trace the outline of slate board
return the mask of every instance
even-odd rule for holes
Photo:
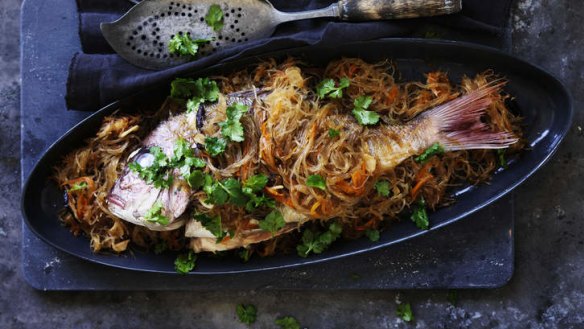
[[[282,270],[232,275],[179,276],[121,270],[87,262],[53,248],[36,237],[23,222],[22,237],[22,262],[24,278],[34,288],[44,290],[198,290],[235,289],[399,289],[422,288],[494,288],[505,284],[512,277],[514,256],[513,243],[513,196],[511,195],[473,215],[449,226],[414,239],[376,251],[323,263]],[[57,7],[54,3],[38,0],[25,0],[22,7],[21,30],[21,166],[23,183],[44,150],[64,132],[89,114],[66,111],[64,97],[68,65],[72,54],[80,49],[75,0],[62,0]]]

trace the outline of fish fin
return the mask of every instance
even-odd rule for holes
[[[517,142],[518,138],[513,133],[504,131],[500,132],[495,132],[490,129],[487,124],[481,121],[481,117],[492,102],[491,95],[498,92],[506,82],[498,80],[477,89],[465,95],[437,107],[425,113],[432,121],[432,125],[438,130],[438,141],[445,149],[450,151],[474,149],[498,149],[505,148]]]

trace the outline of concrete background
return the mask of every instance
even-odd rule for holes
[[[236,320],[235,305],[242,302],[255,304],[258,309],[258,320],[253,328],[272,328],[274,318],[284,315],[292,315],[308,328],[584,328],[584,183],[584,117],[582,109],[584,102],[584,30],[581,23],[584,18],[584,2],[567,0],[550,1],[538,0],[520,0],[515,4],[512,17],[514,54],[542,67],[562,80],[573,93],[575,113],[574,124],[564,143],[551,161],[516,191],[516,268],[514,277],[507,286],[492,290],[458,290],[458,301],[455,307],[447,302],[447,291],[361,291],[353,292],[283,291],[276,292],[246,291],[194,293],[176,292],[136,292],[132,293],[96,292],[43,293],[30,288],[22,278],[20,264],[21,217],[19,207],[19,85],[19,20],[20,0],[0,0],[0,286],[0,328],[246,328]],[[395,316],[396,300],[409,301],[412,305],[417,320],[412,324],[405,324]]]

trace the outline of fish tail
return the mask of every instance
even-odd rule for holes
[[[438,132],[438,141],[445,149],[450,151],[474,149],[498,149],[505,148],[517,142],[518,138],[513,133],[504,131],[500,132],[495,132],[490,129],[487,124],[481,121],[481,117],[492,102],[492,95],[499,92],[505,83],[504,81],[498,80],[477,89],[463,96],[435,108],[426,113],[427,117],[432,121],[432,125]]]

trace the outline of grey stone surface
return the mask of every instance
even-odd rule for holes
[[[579,328],[584,327],[584,187],[584,138],[583,125],[584,31],[581,27],[584,16],[584,2],[567,0],[550,1],[538,0],[521,0],[516,3],[512,20],[514,48],[513,53],[551,72],[567,84],[574,96],[574,125],[559,151],[545,167],[518,189],[516,196],[516,268],[514,277],[507,286],[493,290],[458,290],[458,303],[454,307],[447,302],[447,291],[373,291],[341,292],[295,291],[247,291],[191,293],[179,292],[93,292],[43,293],[30,288],[22,278],[20,267],[19,154],[19,97],[18,50],[19,0],[1,0],[0,5],[0,282],[0,328],[245,328],[236,319],[234,311],[236,303],[254,303],[258,308],[258,322],[252,327],[272,329],[274,318],[284,315],[294,315],[305,327],[314,328]],[[396,301],[407,301],[412,304],[416,319],[415,324],[405,324],[395,316]]]

